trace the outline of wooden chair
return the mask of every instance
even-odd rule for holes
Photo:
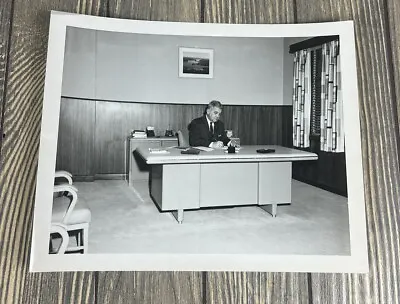
[[[64,254],[67,248],[69,241],[69,236],[65,226],[60,224],[52,224],[51,227],[50,231],[50,235],[59,235],[61,238],[61,242],[58,247],[54,248],[53,244],[50,239],[50,253],[55,254]]]
[[[64,227],[68,234],[69,238],[74,240],[72,245],[69,243],[65,251],[67,253],[80,251],[83,253],[88,253],[88,240],[89,224],[91,221],[91,211],[83,200],[78,200],[77,189],[74,185],[68,184],[63,184],[59,185],[55,185],[53,192],[56,194],[61,194],[53,197],[52,221],[52,225],[57,225],[60,227]]]

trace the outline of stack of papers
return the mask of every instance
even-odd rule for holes
[[[197,146],[195,147],[191,147],[202,151],[204,151],[208,152],[213,150],[213,148],[205,147],[201,146]]]
[[[143,130],[134,130],[131,134],[133,138],[147,138],[147,133]]]
[[[149,148],[150,153],[153,154],[162,154],[171,153],[165,149],[161,148]]]

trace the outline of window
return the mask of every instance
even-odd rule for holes
[[[310,139],[319,139],[321,131],[320,120],[321,122],[321,82],[322,60],[322,49],[319,48],[311,52],[311,100],[310,135]]]

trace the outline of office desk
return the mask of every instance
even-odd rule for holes
[[[208,152],[201,151],[198,155],[181,154],[181,150],[175,148],[169,149],[167,154],[154,154],[142,147],[137,148],[138,154],[151,166],[150,181],[150,194],[154,201],[162,211],[172,211],[178,222],[182,223],[184,210],[197,209],[204,207],[242,205],[258,205],[275,217],[278,204],[291,203],[292,162],[314,160],[318,159],[316,154],[278,146],[243,146],[236,154],[227,154],[226,150],[218,149]],[[260,154],[255,151],[260,148],[274,148],[276,153],[266,154]]]

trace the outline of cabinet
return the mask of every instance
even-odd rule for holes
[[[129,170],[128,175],[129,185],[133,186],[136,181],[140,181],[141,182],[149,180],[149,174],[150,168],[145,162],[135,151],[139,147],[152,148],[156,148],[174,146],[178,146],[178,141],[176,137],[156,137],[152,138],[129,138]]]

